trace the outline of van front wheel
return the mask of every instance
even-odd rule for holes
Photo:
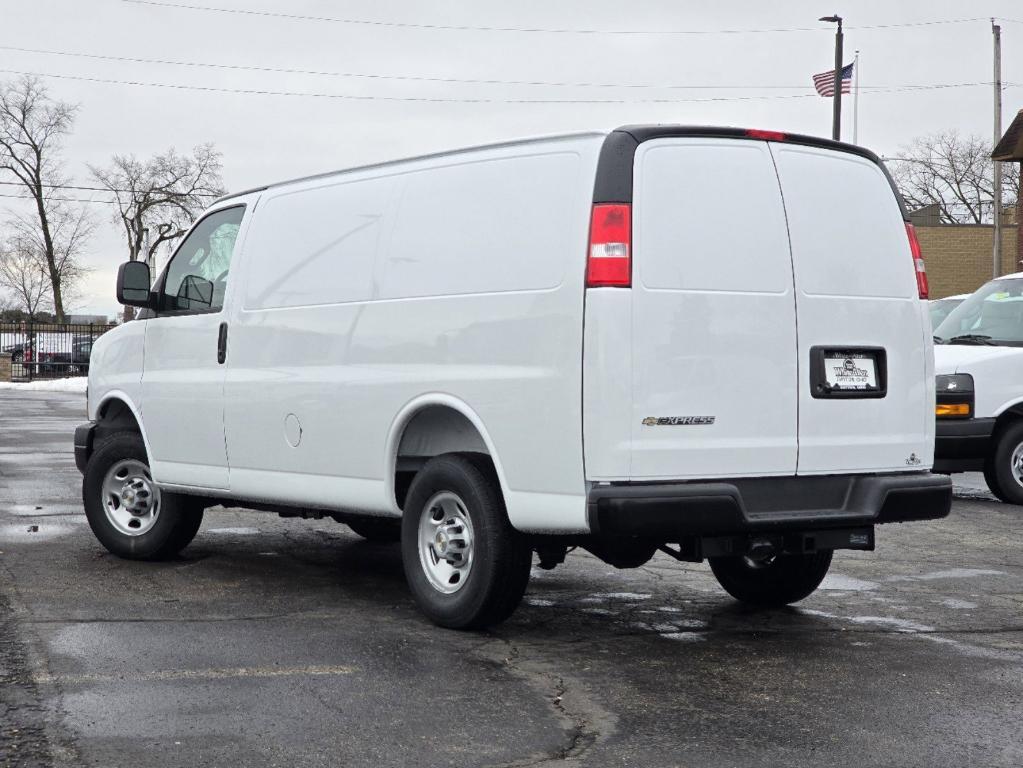
[[[984,471],[985,480],[991,491],[997,498],[1006,503],[1023,505],[1023,420],[1010,425],[996,433],[996,441],[992,452],[985,464]]]
[[[87,464],[83,479],[83,502],[88,522],[95,536],[108,551],[122,558],[146,560],[163,559],[175,555],[194,538],[202,522],[204,510],[201,502],[190,497],[162,491],[152,480],[144,443],[140,435],[133,432],[121,432],[108,437],[99,444]]]
[[[764,559],[755,559],[748,557],[718,557],[709,559],[710,567],[722,587],[735,599],[752,605],[764,607],[778,607],[802,600],[816,590],[828,572],[833,554],[830,549],[811,554],[797,555],[779,555]]]
[[[437,625],[457,629],[476,629],[500,623],[514,611],[525,592],[531,565],[531,547],[509,523],[496,475],[487,457],[474,454],[446,454],[430,460],[416,476],[409,490],[402,520],[401,545],[406,580],[420,609]]]

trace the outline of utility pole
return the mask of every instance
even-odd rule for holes
[[[995,160],[993,168],[993,206],[994,210],[993,277],[997,278],[1001,275],[1002,227],[1001,221],[1002,205],[1002,170],[1000,161]],[[1002,134],[1002,99],[1000,26],[991,18],[994,50],[993,61],[994,105],[994,137],[993,146],[998,144]]]
[[[842,75],[843,43],[842,18],[836,14],[828,17],[820,17],[820,21],[832,23],[837,23],[835,46],[834,84],[833,105],[833,126],[832,137],[835,141],[840,140],[841,116]]]

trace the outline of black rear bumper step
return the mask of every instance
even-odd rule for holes
[[[951,510],[952,485],[949,477],[923,472],[919,473],[735,479],[726,481],[671,483],[632,483],[596,486],[589,493],[588,514],[591,531],[596,534],[648,537],[674,542],[686,537],[815,530],[944,518]]]

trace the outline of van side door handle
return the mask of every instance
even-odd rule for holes
[[[219,328],[217,351],[217,358],[218,364],[224,364],[226,359],[226,351],[228,328],[228,324],[225,322],[221,322]]]

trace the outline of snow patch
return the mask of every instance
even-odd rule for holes
[[[961,568],[956,568],[917,575],[901,575],[888,577],[885,581],[892,582],[917,581],[924,581],[948,579],[975,578],[985,576],[1004,575],[1003,571],[987,569]]]
[[[868,624],[882,626],[890,626],[901,632],[909,633],[924,632],[931,632],[936,631],[934,627],[903,619],[892,617],[864,616],[859,616],[855,617],[849,617],[850,621],[860,624]]]
[[[593,593],[592,598],[603,600],[621,600],[638,601],[650,599],[650,594],[627,592],[614,592],[610,593]]]
[[[706,639],[702,634],[695,632],[671,632],[667,633],[662,633],[660,636],[666,639],[675,641],[692,643],[705,641]]]
[[[869,591],[878,589],[880,585],[875,582],[858,579],[837,573],[827,574],[818,589],[827,590],[856,591]]]
[[[977,604],[973,602],[955,598],[945,598],[940,600],[940,604],[950,608],[962,610],[968,610],[977,608]]]
[[[538,598],[526,598],[525,601],[528,605],[543,607],[548,607],[556,605],[553,600]]]
[[[0,390],[7,389],[21,391],[37,391],[78,393],[85,394],[89,380],[85,376],[57,379],[48,379],[25,382],[0,382]]]
[[[228,535],[255,535],[260,533],[259,528],[247,527],[225,527],[223,528],[216,528],[208,529],[206,533]]]

